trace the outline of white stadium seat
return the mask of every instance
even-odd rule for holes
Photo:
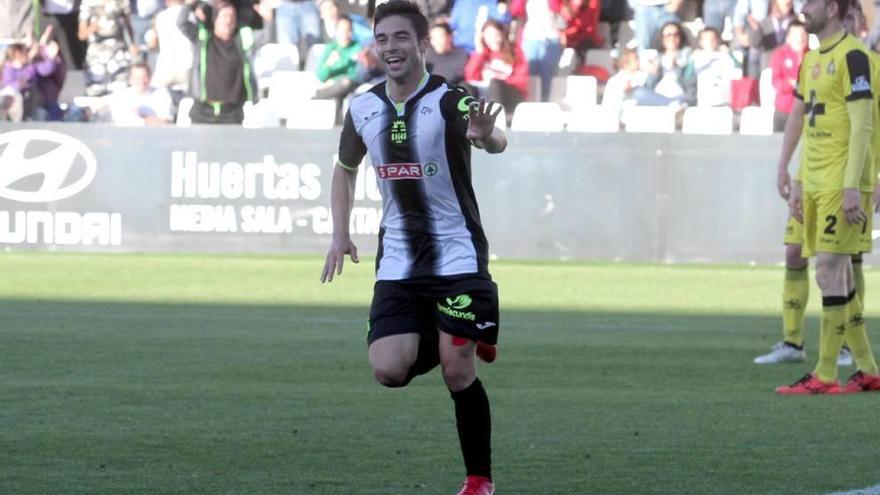
[[[300,59],[299,52],[296,46],[291,44],[273,43],[267,43],[260,48],[254,59],[254,71],[258,78],[266,76],[277,70],[282,70],[295,71],[299,70]]]
[[[613,106],[604,106],[600,105],[580,108],[574,111],[568,113],[567,125],[566,130],[570,132],[601,133],[617,133],[620,129],[620,114],[619,107]]]
[[[194,104],[194,99],[190,97],[186,97],[181,99],[178,105],[178,110],[176,118],[176,126],[181,127],[189,127],[192,122],[189,114]]]
[[[776,91],[773,85],[772,74],[772,68],[766,68],[761,71],[759,82],[759,93],[760,105],[763,107],[767,107],[774,108],[775,106]]]
[[[747,135],[772,135],[774,131],[774,107],[767,107],[749,106],[742,109],[740,120],[740,134]]]
[[[625,128],[626,132],[647,133],[674,133],[676,128],[676,112],[675,108],[664,106],[629,106],[624,108],[621,118]]]
[[[280,120],[275,107],[267,100],[261,100],[256,104],[246,103],[244,109],[244,119],[242,125],[246,128],[271,128],[280,126]]]
[[[571,132],[598,133],[614,133],[620,131],[620,112],[619,107],[611,106],[594,106],[577,109],[568,113],[566,131]]]
[[[572,75],[566,77],[565,90],[563,98],[563,105],[572,109],[576,109],[588,106],[595,106],[597,99],[597,79],[592,76],[586,76]]]
[[[524,102],[517,105],[515,109],[511,126],[511,130],[516,131],[539,132],[558,132],[564,130],[564,115],[560,106],[556,103],[528,102]]]
[[[682,122],[682,132],[686,134],[700,134],[727,135],[733,133],[733,112],[731,107],[690,107],[685,109]]]
[[[281,108],[287,107],[296,102],[307,100],[313,97],[320,83],[315,74],[310,71],[277,71],[272,73],[270,78],[268,99]]]
[[[305,100],[296,104],[296,107],[285,112],[283,116],[286,120],[286,127],[289,129],[331,129],[335,127],[337,104],[335,100],[324,100],[316,99],[314,100]]]

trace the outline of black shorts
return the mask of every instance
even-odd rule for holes
[[[394,281],[376,281],[370,315],[367,339],[369,344],[384,336],[408,333],[418,333],[424,335],[436,334],[436,328],[448,334],[495,345],[500,325],[497,285],[490,279],[472,275],[448,277],[433,277]]]

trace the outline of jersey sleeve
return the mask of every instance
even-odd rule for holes
[[[349,109],[346,114],[340,139],[338,158],[337,164],[343,168],[350,171],[355,171],[363,159],[366,154],[367,150],[362,138],[358,133],[356,129]]]
[[[452,129],[456,135],[464,139],[468,128],[468,109],[471,102],[475,101],[474,97],[462,88],[453,86],[443,97],[441,101],[441,109],[443,116],[447,123],[447,127]]]
[[[852,50],[846,54],[845,75],[845,95],[846,101],[853,101],[866,98],[873,99],[870,61],[867,54],[863,51],[859,50]]]

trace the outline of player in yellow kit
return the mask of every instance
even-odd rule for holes
[[[792,184],[789,202],[792,217],[803,222],[803,256],[816,256],[816,279],[822,293],[823,302],[818,363],[814,371],[791,385],[776,388],[779,394],[815,394],[880,390],[880,376],[865,330],[861,300],[857,298],[851,257],[871,248],[863,242],[870,237],[871,198],[874,169],[870,145],[874,135],[874,120],[877,109],[872,89],[873,65],[867,50],[861,42],[844,31],[842,22],[849,8],[849,0],[808,0],[802,10],[808,31],[817,35],[820,41],[820,49],[808,52],[800,70],[792,126],[802,125],[804,143],[798,177]],[[845,339],[852,350],[858,370],[842,389],[837,382],[837,357]],[[783,147],[793,149],[791,132],[787,130]]]
[[[803,361],[807,356],[803,346],[805,313],[809,295],[808,260],[802,256],[801,247],[803,240],[803,226],[801,222],[790,216],[787,223],[784,237],[785,251],[785,274],[783,286],[783,340],[775,344],[768,353],[759,356],[754,359],[755,364],[773,364]],[[791,187],[791,181],[787,168],[802,133],[803,119],[801,114],[787,130],[788,135],[779,160],[777,185],[780,196],[787,201]],[[859,38],[866,30],[866,21],[859,2],[853,1],[843,20],[843,27],[851,35]],[[856,294],[864,305],[865,288],[862,267],[862,253],[852,256]],[[874,139],[872,145],[875,173],[871,175],[863,174],[863,185],[866,190],[875,178],[880,157],[880,125],[874,125]],[[852,356],[845,344],[838,357],[838,366],[852,366]],[[875,76],[872,81],[874,88],[874,97],[880,105],[880,77]],[[868,51],[874,62],[875,75],[880,70],[880,55],[872,51]],[[870,227],[862,238],[866,246],[863,252],[870,250]],[[874,207],[879,207],[878,188],[875,184]]]

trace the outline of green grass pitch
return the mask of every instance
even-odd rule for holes
[[[317,283],[322,261],[316,257],[30,254],[0,253],[0,494],[400,494],[451,495],[463,478],[451,401],[436,370],[403,389],[385,389],[371,380],[363,333],[372,285],[372,260],[347,265],[343,276],[328,286]],[[495,475],[499,494],[819,494],[880,484],[880,395],[833,397],[777,397],[772,388],[794,380],[813,367],[818,335],[818,290],[813,286],[807,337],[808,363],[760,367],[750,361],[779,338],[782,268],[569,263],[495,262],[492,269],[501,291],[502,323],[499,361],[479,368],[493,406]],[[867,269],[869,335],[879,342],[873,301],[880,301],[880,272]]]

